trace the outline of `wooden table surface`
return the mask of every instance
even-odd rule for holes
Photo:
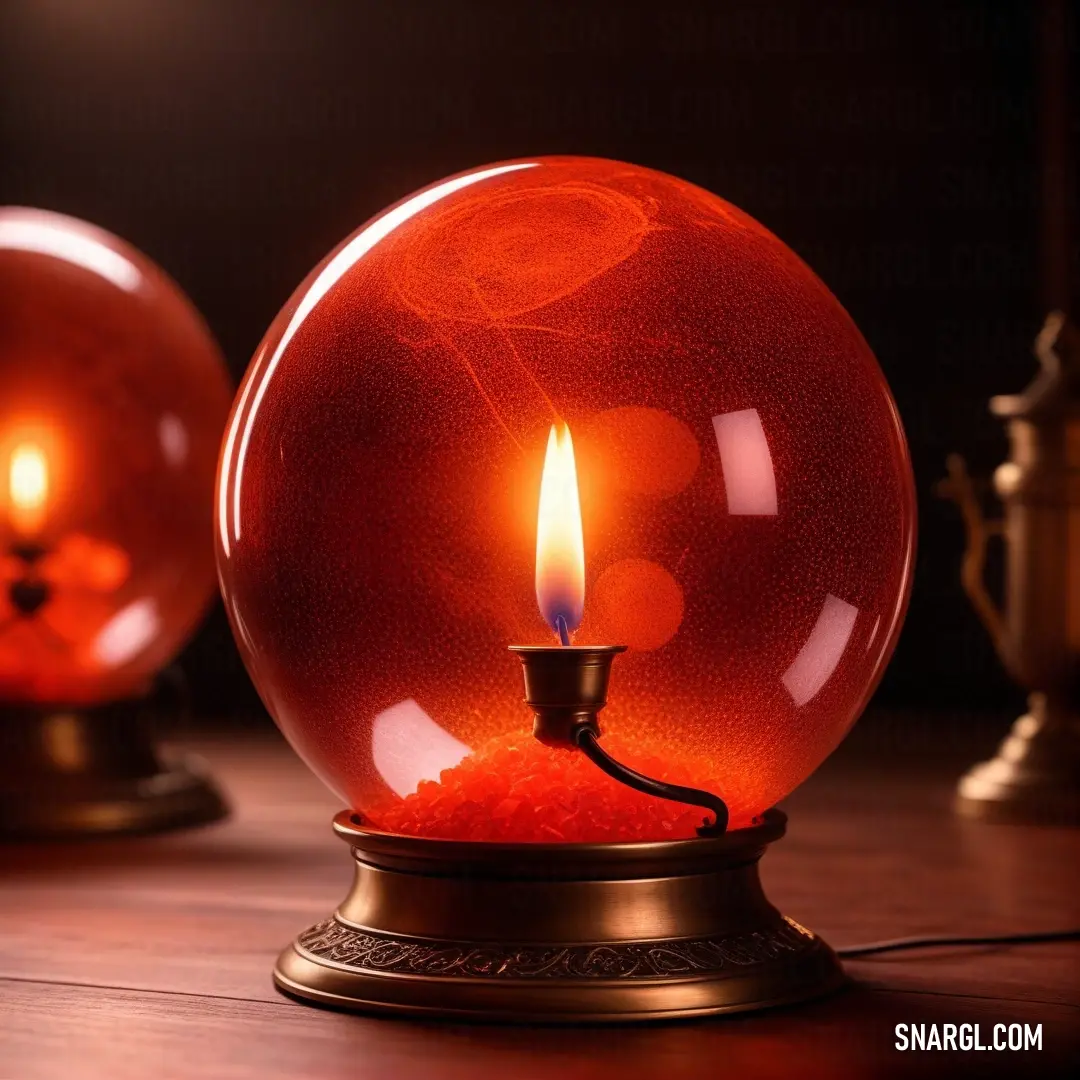
[[[1072,944],[938,950],[847,962],[853,988],[818,1003],[741,1017],[625,1028],[560,1029],[428,1023],[339,1014],[299,1005],[275,992],[269,975],[276,954],[299,930],[328,914],[343,896],[351,873],[346,851],[328,827],[337,804],[274,734],[256,733],[201,739],[199,747],[231,794],[235,815],[219,825],[160,837],[0,849],[0,1079],[75,1080],[384,1078],[547,1078],[848,1077],[1062,1075],[1080,1062],[1080,946]],[[916,933],[998,933],[1078,924],[1080,830],[995,826],[956,819],[947,810],[956,770],[994,742],[1001,726],[952,737],[932,716],[863,721],[872,738],[856,733],[785,806],[791,816],[788,837],[767,853],[762,874],[770,897],[780,908],[837,946]],[[896,1023],[981,1023],[984,1043],[995,1023],[1042,1024],[1042,1052],[902,1052],[894,1049]]]

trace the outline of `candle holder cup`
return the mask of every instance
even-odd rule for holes
[[[534,712],[533,735],[547,746],[577,747],[580,732],[587,731],[600,736],[597,714],[606,704],[611,667],[615,656],[626,650],[626,645],[608,646],[510,646],[510,651],[518,656],[522,663],[525,688],[525,702]]]

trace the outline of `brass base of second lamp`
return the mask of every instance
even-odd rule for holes
[[[279,958],[273,977],[280,990],[306,1001],[342,1009],[473,1020],[573,1023],[685,1018],[753,1010],[815,998],[840,987],[845,978],[836,956],[819,937],[780,914],[764,897],[756,865],[767,844],[784,835],[785,815],[774,810],[757,826],[710,838],[647,843],[581,844],[493,844],[402,837],[365,829],[351,812],[343,811],[334,821],[335,832],[351,846],[355,864],[355,884],[335,915],[307,929]]]
[[[991,822],[1080,826],[1080,720],[1072,707],[1050,707],[1044,694],[1031,694],[1030,711],[1016,721],[993,759],[976,765],[960,780],[955,809],[963,816]]]
[[[40,708],[25,706],[0,708],[0,838],[17,839],[61,838],[151,832],[211,822],[227,815],[227,804],[197,757],[162,754],[154,745],[150,729],[159,707],[151,697],[90,708]]]

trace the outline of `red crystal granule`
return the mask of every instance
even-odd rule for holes
[[[709,810],[642,794],[608,777],[580,751],[548,747],[527,734],[512,734],[491,739],[453,768],[442,771],[439,781],[423,780],[414,794],[368,810],[364,817],[379,829],[398,834],[446,839],[497,842],[624,842],[695,838],[698,826],[711,819]],[[649,776],[664,781],[718,790],[679,762],[665,759],[655,747],[624,736],[602,740],[607,752]]]

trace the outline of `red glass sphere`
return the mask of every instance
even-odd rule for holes
[[[37,210],[0,207],[0,603],[0,702],[89,705],[141,694],[190,633],[213,593],[213,561],[210,537],[215,463],[231,395],[223,360],[205,325],[179,288],[150,261],[115,236],[73,218]]]
[[[534,741],[511,644],[554,644],[534,588],[540,482],[552,424],[568,424],[573,440],[584,545],[584,612],[574,643],[629,645],[614,664],[602,743],[645,773],[719,791],[740,826],[790,792],[834,749],[863,708],[894,646],[910,586],[914,529],[913,478],[894,402],[869,348],[836,299],[788,247],[724,200],[672,176],[614,161],[562,157],[523,160],[467,172],[408,197],[355,232],[308,276],[263,338],[234,406],[218,475],[218,565],[227,608],[250,673],[280,727],[310,766],[375,828],[476,839],[595,840],[690,836],[702,813],[622,790],[576,752],[552,750]]]

